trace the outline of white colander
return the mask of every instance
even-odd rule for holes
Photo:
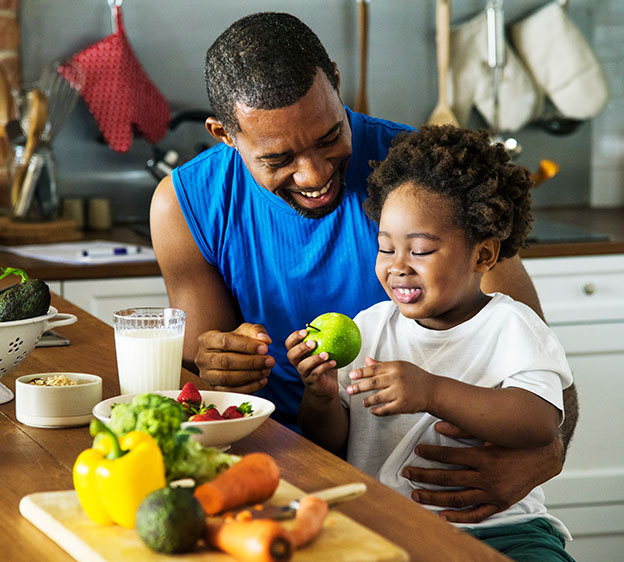
[[[72,324],[78,320],[74,314],[60,313],[52,305],[46,315],[16,321],[0,322],[0,378],[10,372],[25,359],[39,341],[44,332],[56,327]],[[13,397],[13,393],[5,386],[0,383],[0,404],[10,401]]]

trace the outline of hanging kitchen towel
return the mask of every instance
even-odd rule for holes
[[[147,141],[155,143],[162,139],[167,131],[170,115],[170,109],[167,102],[146,74],[135,56],[125,33],[120,6],[114,6],[117,29],[114,33],[79,52],[67,64],[60,67],[59,72],[72,84],[71,66],[74,61],[80,62],[85,74],[85,83],[80,93],[94,117],[107,144],[116,152],[127,152],[133,142],[133,125]]]
[[[494,123],[494,103],[492,71],[488,65],[487,14],[482,12],[470,20],[456,27],[451,33],[452,108],[462,126],[467,126],[471,109],[474,104],[479,112],[491,127]],[[505,62],[499,87],[499,130],[513,132],[518,130],[537,116],[541,109],[541,95],[527,70],[509,44],[505,40]]]
[[[540,88],[547,94],[557,108],[564,116],[576,119],[587,119],[595,116],[603,109],[608,99],[608,87],[602,67],[581,33],[566,13],[566,9],[557,2],[552,2],[518,23],[512,26],[512,42]]]

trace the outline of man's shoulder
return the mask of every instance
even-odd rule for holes
[[[202,169],[214,168],[227,166],[234,162],[236,158],[237,152],[223,143],[219,143],[201,152],[178,167],[178,171],[183,174],[188,173],[196,173]]]
[[[360,113],[356,113],[347,109],[352,125],[355,134],[363,134],[368,138],[374,137],[381,138],[387,138],[391,139],[399,133],[415,131],[416,129],[412,126],[382,118]]]

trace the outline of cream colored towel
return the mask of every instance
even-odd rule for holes
[[[477,16],[453,29],[451,33],[451,42],[450,65],[452,80],[452,108],[462,126],[467,126],[473,104],[491,127],[494,123],[494,108],[492,72],[488,65],[487,14],[481,11]],[[539,91],[520,59],[506,41],[505,46],[505,65],[501,74],[501,81],[499,87],[499,130],[512,132],[518,130],[539,115],[542,105],[542,99]]]
[[[557,2],[552,2],[520,22],[512,26],[511,33],[513,44],[538,85],[564,116],[576,119],[586,119],[596,116],[604,107],[608,100],[608,89],[606,79],[602,68],[584,37],[570,19],[564,8]]]

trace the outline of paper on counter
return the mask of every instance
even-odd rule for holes
[[[81,241],[62,243],[25,245],[15,246],[0,246],[0,250],[29,258],[59,263],[74,264],[99,264],[156,261],[155,254],[151,247],[133,244],[127,244],[109,241],[95,240],[93,241]],[[115,252],[121,250],[128,249],[129,253],[123,254]]]

